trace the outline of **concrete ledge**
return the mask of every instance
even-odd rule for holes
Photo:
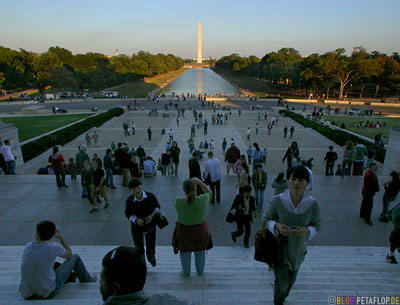
[[[22,108],[22,114],[25,115],[29,115],[38,114],[39,111],[45,108],[45,106],[30,106],[28,107]]]

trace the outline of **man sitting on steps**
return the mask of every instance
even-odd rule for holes
[[[27,244],[23,254],[21,268],[21,282],[19,287],[19,291],[25,299],[45,299],[50,298],[58,294],[70,275],[73,270],[80,282],[96,282],[97,278],[95,274],[91,275],[86,269],[80,257],[76,254],[72,254],[72,250],[56,228],[55,224],[50,221],[42,221],[36,225],[36,240]],[[67,259],[54,272],[53,268],[54,264],[57,256]],[[53,236],[61,241],[62,246],[57,243],[49,242]]]
[[[143,252],[139,248],[123,246],[121,246],[112,250],[105,255],[102,261],[102,267],[100,285],[100,292],[105,305],[181,305],[188,305],[188,303],[167,294],[148,296],[142,291],[146,281],[147,269]]]

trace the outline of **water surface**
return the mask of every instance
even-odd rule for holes
[[[210,95],[215,95],[219,94],[226,95],[234,95],[237,93],[241,93],[237,89],[213,71],[209,68],[192,68],[183,73],[182,75],[166,87],[163,89],[163,93],[181,95],[182,93],[186,95],[187,93],[196,95],[199,93]]]

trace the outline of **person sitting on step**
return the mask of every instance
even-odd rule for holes
[[[79,255],[73,254],[71,249],[58,230],[53,222],[45,220],[40,222],[36,225],[36,240],[28,243],[25,247],[22,259],[21,268],[21,279],[19,291],[25,299],[47,299],[53,297],[58,294],[73,271],[78,278],[80,282],[96,282],[97,276],[88,272]],[[67,259],[54,271],[54,264],[57,256]],[[61,244],[49,241],[54,237],[60,240]]]
[[[128,305],[186,305],[190,303],[176,298],[167,294],[148,296],[144,293],[143,288],[146,282],[147,270],[146,264],[143,252],[138,248],[125,246],[121,246],[108,252],[103,258],[100,285],[100,292],[105,305],[117,305],[121,304]]]

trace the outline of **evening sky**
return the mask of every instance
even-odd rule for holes
[[[314,53],[321,53],[344,47],[349,53],[355,46],[363,46],[369,51],[375,50],[389,54],[400,51],[400,28],[399,23],[400,1],[396,0],[301,0],[272,1],[268,0],[241,1],[233,0],[150,0],[115,0],[111,1],[95,0],[0,0],[1,7],[0,30],[0,45],[14,49],[23,48],[30,51],[44,52],[51,46],[65,47],[74,53],[99,52],[105,54],[114,54],[116,48],[122,53],[130,55],[142,49],[153,53],[170,53],[186,58],[197,57],[197,22],[201,19],[203,32],[203,56],[219,57],[233,53],[249,56],[254,55],[261,57],[271,51],[275,51],[283,47],[294,47],[304,56]]]

